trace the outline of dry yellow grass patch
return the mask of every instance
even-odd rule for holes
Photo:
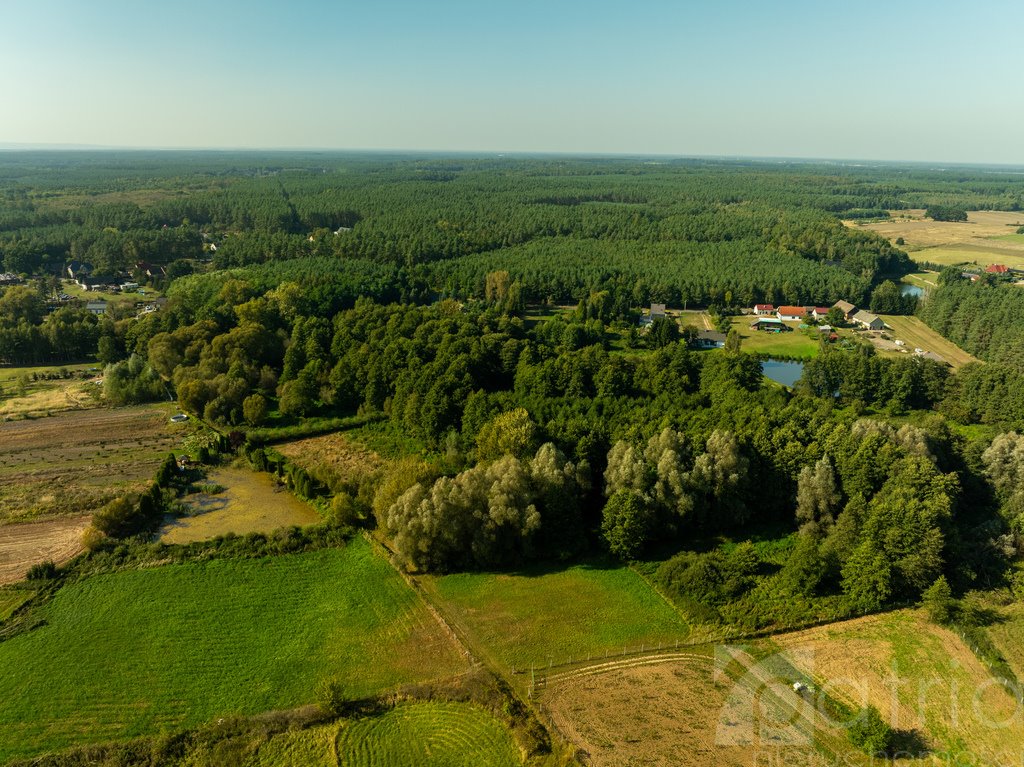
[[[600,767],[628,765],[681,765],[741,767],[768,764],[804,765],[859,764],[866,762],[816,712],[812,703],[791,690],[790,683],[739,650],[736,657],[751,665],[748,673],[722,673],[725,667],[708,654],[676,659],[639,658],[605,669],[584,670],[550,682],[541,695],[544,708],[562,735],[589,755],[588,763]]]
[[[916,764],[1020,764],[1024,755],[1024,711],[1013,696],[993,680],[986,668],[953,632],[927,622],[919,611],[899,611],[776,637],[775,642],[788,652],[800,652],[807,661],[803,669],[831,696],[855,708],[873,703],[898,730],[918,732],[931,752]]]
[[[343,433],[333,433],[276,445],[274,449],[286,456],[327,484],[332,485],[373,473],[384,465],[383,459],[374,451],[353,441]]]
[[[891,240],[903,236],[906,250],[915,250],[937,246],[971,244],[1021,250],[1016,244],[1003,241],[992,242],[987,239],[1015,233],[1017,227],[1024,225],[1024,212],[974,211],[968,212],[968,222],[939,222],[924,218],[924,210],[905,211],[891,211],[894,220],[889,221],[859,224],[853,226],[874,231]]]
[[[883,321],[892,328],[892,334],[894,338],[905,341],[908,353],[912,353],[915,348],[919,348],[936,353],[956,369],[966,364],[978,361],[975,357],[964,351],[928,326],[917,317],[907,316],[883,315]]]

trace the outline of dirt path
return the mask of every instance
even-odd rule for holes
[[[60,564],[70,559],[81,551],[81,537],[90,520],[90,516],[80,516],[28,523],[0,526],[0,585],[22,580],[31,566],[50,559]]]

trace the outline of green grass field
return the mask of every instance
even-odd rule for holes
[[[459,654],[416,595],[361,537],[345,548],[259,560],[222,560],[97,576],[64,588],[38,611],[47,625],[0,643],[0,762],[80,743],[119,739],[194,726],[218,717],[292,707],[314,701],[316,684],[324,678],[338,678],[353,696],[371,695],[400,684],[452,675],[466,668]]]
[[[529,569],[513,574],[459,574],[421,579],[429,595],[470,639],[475,649],[507,668],[522,670],[531,667],[620,653],[627,647],[630,651],[685,639],[690,629],[680,615],[636,573],[625,566],[610,567],[579,565],[564,569]]]
[[[278,736],[262,747],[246,767],[282,767],[296,765],[304,767],[333,767],[340,764],[349,767],[515,767],[522,764],[517,747],[509,732],[488,713],[470,705],[455,703],[413,703],[400,706],[382,715]]]
[[[798,323],[788,323],[787,327],[792,328],[791,332],[777,333],[753,330],[749,327],[756,318],[750,316],[739,316],[732,319],[732,328],[742,336],[741,351],[775,355],[813,357],[817,355],[819,350],[819,340],[815,337],[810,337],[805,331],[797,329]]]
[[[35,594],[34,590],[22,588],[0,588],[0,622],[5,621],[10,615]]]

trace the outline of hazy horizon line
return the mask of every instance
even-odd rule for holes
[[[1024,168],[1024,162],[987,162],[963,160],[925,160],[785,155],[705,154],[643,152],[532,150],[468,150],[444,149],[376,148],[277,146],[195,146],[117,145],[65,143],[0,142],[0,152],[156,152],[179,153],[193,152],[208,153],[269,153],[288,154],[321,153],[378,155],[441,156],[475,158],[512,157],[523,158],[560,158],[695,160],[780,162],[837,163],[852,165],[910,165],[1000,168]]]

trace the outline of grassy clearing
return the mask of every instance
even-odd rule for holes
[[[811,337],[806,331],[797,329],[797,323],[790,323],[787,327],[791,328],[791,332],[775,333],[753,330],[750,326],[755,318],[751,316],[740,316],[732,318],[732,329],[738,332],[742,339],[741,349],[746,352],[774,355],[806,357],[818,356],[820,342],[817,336]]]
[[[60,366],[0,367],[0,421],[47,416],[53,413],[95,407],[100,404],[100,388],[88,381],[100,373],[98,368],[93,362]]]
[[[1019,764],[1024,740],[1024,723],[1016,699],[992,680],[987,669],[951,631],[928,623],[918,611],[899,611],[776,637],[775,643],[794,658],[802,668],[829,695],[855,709],[872,702],[898,730],[917,733],[931,753],[921,764]]]
[[[11,614],[36,594],[35,590],[24,588],[0,588],[0,622],[2,622],[11,616]]]
[[[115,409],[97,409],[63,413],[49,418],[0,423],[0,524],[55,515],[79,515],[94,511],[118,495],[147,487],[160,462],[191,428],[189,424],[168,424],[169,406],[141,406]]]
[[[906,316],[884,315],[882,320],[893,329],[892,334],[894,338],[905,341],[907,347],[911,350],[918,348],[937,353],[955,368],[959,368],[966,364],[979,361],[977,359],[943,337],[916,317]]]
[[[466,703],[406,703],[381,715],[278,736],[262,747],[247,767],[280,767],[300,764],[304,767],[331,767],[340,764],[350,767],[514,767],[522,764],[515,742],[508,731],[488,713]]]
[[[205,540],[230,533],[241,535],[258,532],[268,533],[283,527],[312,525],[323,521],[315,509],[278,486],[269,474],[256,472],[243,468],[226,467],[210,470],[206,482],[213,489],[222,489],[217,493],[201,492],[186,497],[185,502],[194,511],[190,515],[169,519],[162,529],[161,542],[181,544]]]
[[[86,742],[120,739],[197,725],[218,717],[292,707],[313,701],[316,683],[326,677],[339,679],[353,696],[373,695],[399,684],[450,676],[465,669],[464,661],[417,595],[360,537],[345,548],[259,560],[221,560],[97,576],[64,588],[38,611],[45,626],[0,643],[0,761]]]
[[[63,291],[74,298],[86,301],[104,300],[113,306],[124,306],[133,307],[138,303],[152,301],[161,295],[158,291],[151,287],[142,287],[144,294],[136,292],[127,292],[89,291],[70,281],[65,281],[62,286]]]
[[[458,574],[420,579],[428,595],[468,637],[475,650],[507,668],[523,671],[534,665],[539,667],[622,652],[625,647],[632,651],[685,639],[690,629],[680,615],[635,572],[623,566],[579,565],[563,569],[537,567],[511,574]]]

